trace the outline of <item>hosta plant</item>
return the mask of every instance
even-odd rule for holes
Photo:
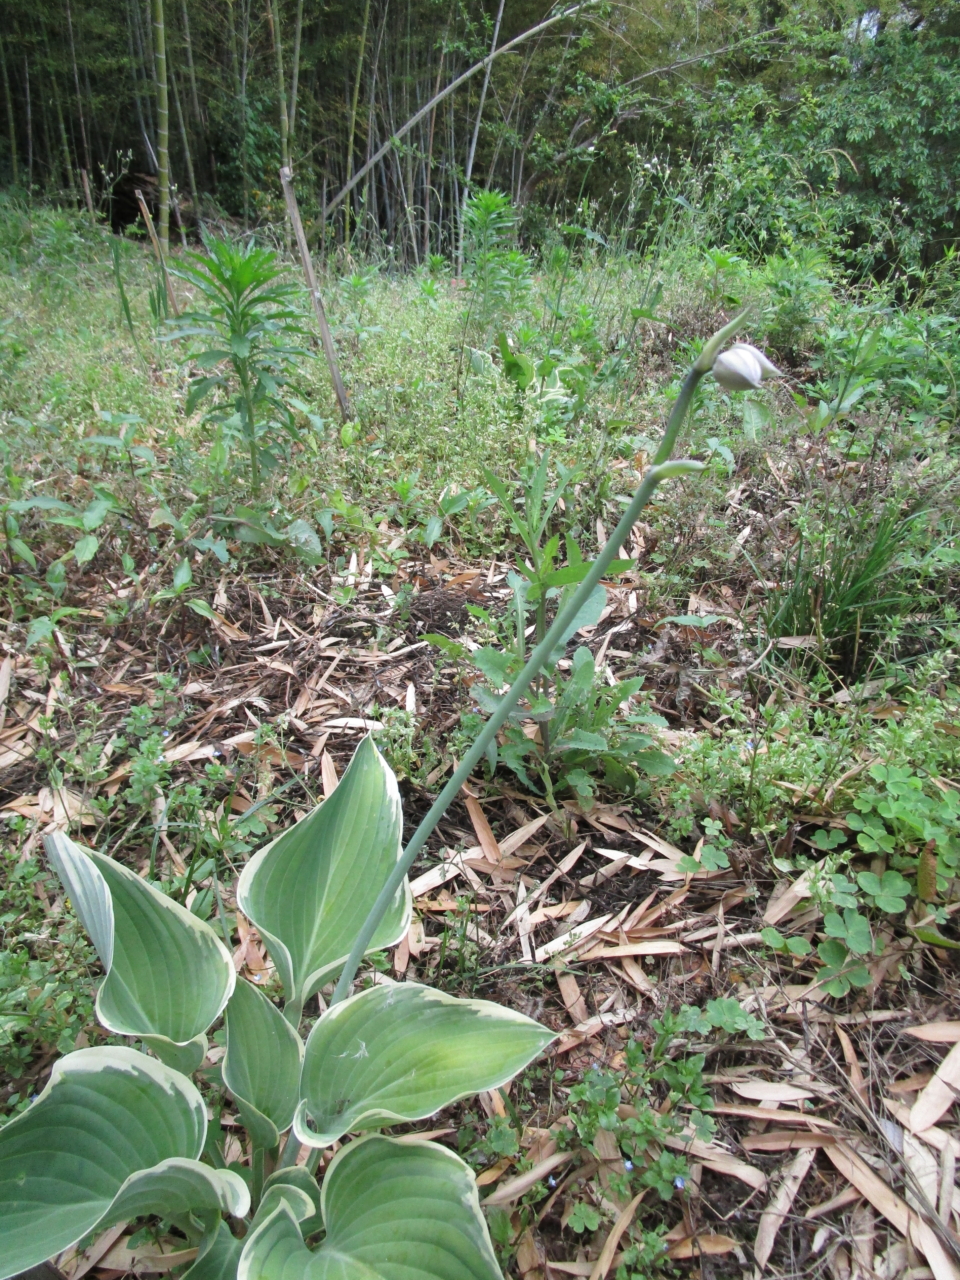
[[[137,1040],[143,1049],[115,1045],[77,1050],[58,1062],[43,1093],[0,1131],[0,1279],[10,1277],[118,1222],[157,1216],[198,1252],[185,1274],[191,1280],[313,1280],[331,1275],[399,1277],[415,1258],[416,1274],[443,1280],[495,1280],[499,1274],[471,1171],[454,1153],[430,1142],[381,1136],[378,1130],[424,1118],[459,1098],[504,1084],[550,1042],[553,1034],[525,1016],[484,1000],[460,1000],[420,984],[381,982],[327,1008],[304,1041],[299,1030],[304,1001],[336,977],[372,905],[401,855],[401,807],[395,778],[370,738],[362,742],[333,796],[251,858],[238,884],[238,902],[268,945],[287,999],[283,1010],[235,972],[231,954],[209,926],[124,866],[60,833],[46,837],[47,852],[98,952],[105,974],[97,996],[97,1015],[108,1032]],[[207,1055],[207,1032],[222,1015],[227,1035],[221,1077],[246,1130],[249,1164],[225,1166],[220,1132],[211,1131],[206,1102],[190,1077]],[[368,943],[368,950],[396,944],[409,927],[410,889],[402,882]],[[342,1142],[319,1187],[314,1171],[323,1152]]]

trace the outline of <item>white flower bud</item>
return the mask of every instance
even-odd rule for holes
[[[736,343],[717,357],[713,364],[712,371],[717,381],[727,390],[738,391],[759,388],[764,378],[778,375],[779,371],[760,350],[750,344]]]

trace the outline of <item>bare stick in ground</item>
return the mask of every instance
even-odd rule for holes
[[[157,258],[164,280],[168,301],[174,317],[180,314],[162,250],[153,221],[141,190],[137,187],[135,194]]]
[[[332,382],[338,401],[342,418],[346,421],[351,415],[349,401],[341,376],[332,336],[319,290],[294,190],[292,169],[285,166],[279,171],[289,218],[293,227],[302,266],[320,330],[322,342]]]

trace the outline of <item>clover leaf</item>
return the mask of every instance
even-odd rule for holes
[[[896,870],[887,870],[881,877],[871,872],[860,872],[857,877],[857,883],[878,909],[891,913],[899,913],[906,909],[906,899],[911,892],[911,883]]]

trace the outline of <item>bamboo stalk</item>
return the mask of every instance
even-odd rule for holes
[[[463,207],[460,220],[460,231],[457,256],[457,274],[462,276],[463,266],[464,240],[466,207],[469,196],[471,180],[487,92],[489,87],[493,61],[496,51],[504,8],[505,0],[500,0],[494,27],[491,45],[491,52],[487,61],[474,127],[470,142],[464,173]]]
[[[312,301],[331,378],[339,406],[342,419],[346,421],[351,415],[351,409],[339,369],[335,347],[318,286],[293,186],[293,172],[286,166],[281,168],[280,175],[289,220],[293,228],[302,267]]]
[[[8,129],[11,160],[12,175],[14,186],[19,184],[18,155],[17,148],[16,121],[14,117],[12,91],[6,58],[3,51],[3,43],[0,39],[0,68],[3,74],[5,101],[8,120]]]
[[[356,120],[370,10],[371,0],[366,0],[364,11],[357,65],[350,110],[346,164],[346,177],[348,184],[352,178]],[[350,235],[350,203],[345,206],[344,227],[345,244],[349,253]]]
[[[163,252],[169,251],[170,185],[169,154],[169,102],[163,0],[152,0],[158,119],[157,136],[157,153],[159,213],[159,237]],[[166,278],[165,264],[163,269]]]
[[[299,82],[304,5],[303,0],[298,0],[295,24],[293,63],[291,78],[290,105],[288,114],[289,130],[289,145],[292,149],[296,128],[296,118]]]
[[[194,209],[195,218],[200,216],[200,202],[186,123],[175,76],[171,70],[170,77],[170,86],[172,90],[186,166],[189,186]]]
[[[161,246],[153,221],[141,190],[137,187],[135,194],[157,258],[164,280],[169,304],[174,316],[179,316],[179,310]]]
[[[91,169],[91,158],[84,116],[75,43],[70,0],[66,0],[66,12],[73,76],[76,96],[79,125],[84,155],[85,168],[80,171],[84,173]]]
[[[323,212],[323,217],[329,217],[332,212],[383,158],[394,147],[395,143],[426,117],[436,104],[445,99],[474,75],[485,69],[492,60],[508,52],[519,44],[560,22],[574,17],[595,0],[586,0],[583,4],[567,9],[522,33],[462,73],[415,113],[381,146],[328,203]]]

